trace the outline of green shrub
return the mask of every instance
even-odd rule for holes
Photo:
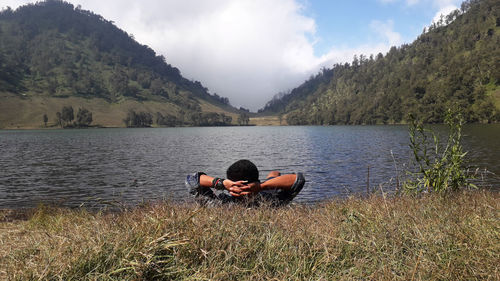
[[[424,191],[445,194],[451,191],[455,191],[461,188],[476,187],[468,181],[472,178],[464,167],[464,160],[467,152],[464,152],[461,144],[462,132],[462,128],[464,121],[461,114],[448,109],[445,119],[445,123],[448,127],[449,133],[446,145],[441,145],[439,138],[431,129],[424,128],[423,125],[410,116],[410,125],[409,129],[410,139],[410,148],[412,149],[418,172],[409,172],[411,178],[405,182],[404,187],[406,191],[413,192],[420,192]],[[432,142],[428,139],[432,136]]]

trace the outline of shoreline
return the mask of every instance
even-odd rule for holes
[[[215,127],[219,128],[228,127],[293,127],[300,126],[323,127],[350,126],[357,127],[380,126],[380,127],[387,126],[408,126],[408,123],[396,123],[392,124],[360,124],[354,125],[346,124],[324,125],[261,125],[257,124],[239,125],[210,126],[176,126],[172,127],[162,126],[138,127],[131,127],[109,126],[103,126],[99,125],[86,127],[73,127],[65,128],[50,126],[52,127],[17,127],[19,128],[12,127],[0,128],[0,131],[28,130],[74,130],[97,129],[128,129],[147,128],[152,129],[175,128],[204,128]],[[484,123],[478,122],[476,123],[465,123],[464,126],[473,125],[496,125],[500,124],[495,122],[491,123]],[[427,123],[425,125],[430,126],[439,125],[446,125],[443,123]]]
[[[5,130],[5,131],[22,130],[74,130],[97,129],[137,129],[143,128],[147,129],[166,128],[195,128],[218,127],[249,127],[264,126],[262,125],[248,124],[250,125],[235,125],[213,126],[177,126],[173,127],[161,126],[139,127],[130,127],[108,126],[102,126],[100,125],[84,127],[66,127],[64,128],[52,126],[50,127],[22,127],[16,128],[12,127],[4,128],[0,128],[0,131]],[[281,126],[286,126],[285,124]]]

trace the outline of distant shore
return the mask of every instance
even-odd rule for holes
[[[213,126],[174,126],[170,127],[166,126],[161,126],[139,127],[128,127],[122,126],[124,127],[116,126],[100,126],[100,125],[84,127],[61,127],[57,126],[39,127],[14,127],[0,128],[0,130],[50,130],[65,129],[69,130],[90,129],[115,129],[120,128],[124,129],[129,128],[179,128],[202,127],[249,127],[260,126],[255,124],[250,124],[246,125],[235,125]]]
[[[23,127],[6,127],[4,128],[0,127],[0,131],[3,130],[49,130],[66,129],[70,130],[87,129],[113,129],[120,128],[124,129],[129,128],[193,128],[197,127],[201,128],[206,127],[251,127],[282,126],[286,127],[290,125],[282,124],[261,124],[251,123],[247,125],[240,125],[232,124],[234,125],[214,126],[174,126],[170,127],[166,126],[135,127],[115,126],[100,126],[100,125],[85,127],[80,127],[62,128],[57,126],[41,127],[33,127],[29,126]],[[315,126],[319,127],[330,126],[407,126],[407,123],[398,123],[396,124],[377,124],[369,125],[365,124],[355,125],[345,125],[341,124],[335,125],[301,125],[304,126]],[[491,125],[498,124],[500,123],[468,123],[465,125]],[[443,125],[441,124],[428,124],[431,125]]]

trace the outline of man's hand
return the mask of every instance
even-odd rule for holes
[[[253,183],[242,182],[245,184],[241,186],[236,186],[231,189],[228,189],[231,195],[238,197],[248,195],[255,194],[261,191],[262,189],[260,182],[251,182]]]
[[[223,180],[223,184],[226,190],[228,190],[231,195],[238,196],[233,194],[239,194],[242,190],[240,189],[246,185],[246,181],[232,181],[228,179]]]

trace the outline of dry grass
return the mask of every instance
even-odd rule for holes
[[[445,199],[432,195],[417,197],[395,197],[386,200],[382,197],[357,198],[335,201],[315,206],[295,206],[280,208],[247,208],[240,206],[227,206],[206,208],[168,203],[153,204],[118,213],[91,213],[84,210],[67,210],[41,207],[19,215],[8,211],[0,212],[0,264],[0,279],[13,280],[168,280],[172,279],[207,280],[376,280],[423,280],[500,280],[500,250],[499,193],[481,192],[462,192]]]
[[[61,111],[63,106],[72,106],[76,112],[79,108],[83,107],[89,109],[93,114],[93,120],[92,125],[97,125],[107,127],[124,127],[123,120],[129,110],[142,111],[149,112],[153,114],[157,112],[173,114],[177,114],[179,108],[174,104],[158,101],[148,101],[140,102],[132,100],[127,100],[117,103],[111,103],[103,99],[97,98],[87,99],[79,97],[57,98],[42,96],[27,96],[23,99],[11,94],[5,93],[0,93],[0,129],[36,129],[44,127],[43,120],[43,115],[47,113],[49,127],[56,124],[56,112]],[[201,107],[204,112],[213,112],[224,113],[232,117],[235,125],[238,115],[225,111],[205,101],[201,100]]]
[[[111,103],[103,99],[98,98],[88,99],[78,97],[56,98],[44,96],[28,96],[21,98],[15,95],[6,93],[0,93],[0,129],[37,129],[44,128],[43,115],[47,113],[48,119],[48,127],[57,128],[56,123],[56,113],[62,110],[62,106],[72,106],[76,112],[81,107],[89,109],[93,114],[93,120],[92,125],[96,125],[106,127],[124,127],[123,120],[129,110],[142,111],[153,113],[159,112],[164,113],[176,114],[178,110],[177,106],[173,104],[157,101],[150,101],[140,102],[132,100],[127,100],[117,103]],[[212,112],[223,113],[228,116],[232,116],[232,123],[237,125],[238,114],[230,112],[211,104],[204,100],[200,100],[200,104],[203,112]],[[261,126],[279,126],[280,124],[278,116],[250,117],[250,124]],[[286,125],[286,119],[284,116],[280,125]]]
[[[208,102],[203,100],[199,100],[200,105],[203,112],[215,112],[220,114],[221,113],[225,114],[227,116],[231,116],[232,118],[232,124],[237,124],[237,121],[239,114],[233,113],[235,112],[230,112],[220,107],[218,107]]]
[[[262,126],[274,126],[287,125],[286,118],[287,117],[282,117],[281,125],[278,116],[263,116],[261,117],[254,117],[250,118],[249,123],[249,124],[253,125]]]
[[[93,114],[93,125],[98,125],[108,127],[124,127],[123,120],[130,109],[137,111],[172,113],[175,113],[178,107],[172,104],[153,101],[139,102],[131,100],[126,100],[120,103],[110,103],[100,98],[88,99],[78,97],[58,98],[39,96],[32,96],[24,99],[8,94],[0,94],[1,101],[0,106],[0,128],[9,129],[30,129],[43,128],[43,114],[47,114],[48,118],[48,126],[56,125],[56,112],[61,111],[63,106],[72,106],[76,112],[79,108],[83,107],[89,109]]]

